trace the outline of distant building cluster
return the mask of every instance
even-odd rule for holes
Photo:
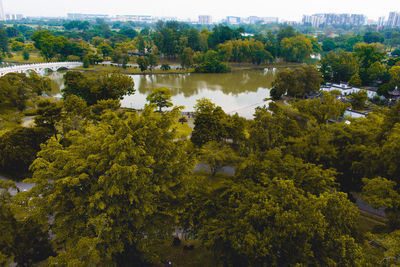
[[[5,20],[20,20],[24,18],[25,17],[21,14],[6,14],[5,16]]]
[[[109,15],[99,14],[91,14],[73,13],[68,13],[67,15],[67,19],[72,20],[88,20],[105,19],[109,20]]]
[[[315,27],[323,27],[333,25],[341,25],[356,26],[360,26],[366,24],[367,20],[367,16],[360,14],[342,14],[322,13],[324,14],[304,15],[302,21],[304,25],[307,25]]]
[[[233,16],[227,16],[223,21],[224,23],[232,25],[243,24],[264,24],[279,23],[279,18],[277,17],[262,17],[252,16],[245,18]]]
[[[151,16],[147,15],[118,15],[114,18],[110,20],[112,20],[125,22],[129,21],[136,22],[147,22],[149,23],[153,21],[153,19]]]
[[[386,26],[393,27],[400,27],[400,12],[390,12],[389,15],[388,19],[386,23]]]
[[[121,21],[126,22],[130,21],[135,22],[139,22],[150,23],[155,22],[159,20],[166,21],[173,21],[178,19],[175,17],[155,17],[148,15],[121,15],[111,16],[103,14],[92,14],[72,13],[68,13],[67,15],[67,19],[72,20],[85,20],[89,21],[98,19],[102,19],[108,21]]]
[[[198,19],[198,23],[202,25],[208,25],[212,24],[212,16],[208,15],[199,15]]]

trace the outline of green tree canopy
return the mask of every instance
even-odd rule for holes
[[[163,87],[165,88],[156,88],[147,96],[146,100],[150,102],[150,104],[154,104],[159,108],[159,112],[161,112],[164,107],[168,108],[173,106],[173,104],[171,100],[171,92],[169,88]]]
[[[63,145],[61,141],[53,138],[44,147],[31,167],[34,176],[30,181],[37,185],[29,192],[29,197],[38,218],[45,222],[48,215],[52,214],[55,221],[50,223],[50,228],[55,237],[54,241],[66,248],[50,262],[72,262],[77,266],[92,264],[129,264],[140,261],[140,255],[146,251],[146,245],[154,239],[169,236],[175,225],[175,220],[182,204],[181,197],[185,195],[185,184],[194,166],[187,149],[189,144],[187,141],[175,140],[175,125],[179,116],[179,109],[162,114],[153,112],[153,108],[149,106],[140,116],[136,113],[124,113],[106,112],[98,125],[88,125],[82,133],[75,131],[68,133],[65,137],[69,142],[68,146]],[[134,257],[135,253],[139,253],[139,257]]]
[[[284,59],[289,62],[302,62],[310,57],[310,56],[313,52],[313,46],[311,40],[303,35],[297,35],[297,36],[289,38],[284,38],[281,42],[281,54]]]
[[[134,86],[134,82],[132,78],[119,72],[94,74],[86,74],[75,71],[69,71],[65,76],[65,87],[62,92],[64,98],[73,94],[78,96],[85,100],[89,106],[95,104],[100,100],[105,100],[109,99],[120,100],[126,95],[132,95],[135,91]]]

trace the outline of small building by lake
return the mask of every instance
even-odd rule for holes
[[[321,85],[320,90],[330,92],[335,90],[340,92],[342,94],[341,95],[345,96],[349,95],[353,93],[356,93],[362,90],[366,90],[368,98],[372,99],[373,98],[378,95],[376,91],[371,89],[363,89],[355,87],[353,87],[346,83],[342,83],[338,84],[334,83],[326,83],[325,85]]]

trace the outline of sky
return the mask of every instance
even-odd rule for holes
[[[140,15],[163,16],[175,17],[184,19],[188,18],[197,19],[198,15],[212,15],[214,22],[227,16],[233,16],[246,17],[250,16],[271,17],[278,17],[284,20],[299,21],[304,14],[310,15],[316,13],[344,13],[365,14],[371,19],[376,19],[381,16],[388,17],[389,11],[400,11],[400,0],[376,0],[372,1],[366,0],[259,0],[195,0],[149,0],[145,1],[133,0],[111,0],[107,1],[103,0],[2,0],[5,13],[17,13],[26,16],[66,16],[67,13],[80,13],[117,15]]]

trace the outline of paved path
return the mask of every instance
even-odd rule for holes
[[[103,65],[108,65],[122,67],[122,64],[114,63],[113,63],[110,61],[105,61],[100,63],[97,65],[105,64]],[[126,68],[127,67],[139,68],[139,65],[135,64],[126,64]],[[170,68],[173,69],[178,69],[182,67],[179,65],[170,65]],[[159,65],[154,67],[152,68],[154,69],[161,69],[161,65]]]
[[[386,218],[385,210],[384,208],[376,209],[372,207],[366,202],[361,199],[356,198],[356,204],[359,209],[366,212],[382,217],[384,217]]]
[[[15,183],[17,187],[20,191],[28,191],[34,187],[34,185],[35,184],[31,183],[15,182]],[[5,177],[0,175],[0,180],[4,180],[9,181],[11,180]],[[17,194],[18,191],[16,190],[10,190],[11,195],[13,195]]]

